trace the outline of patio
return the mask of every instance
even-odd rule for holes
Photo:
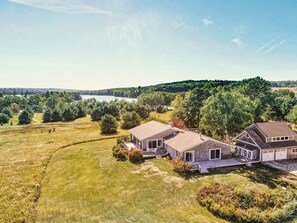
[[[202,173],[208,173],[208,169],[213,168],[224,167],[242,165],[250,165],[251,163],[255,163],[259,161],[248,161],[248,162],[243,159],[231,158],[229,159],[224,159],[214,160],[204,161],[193,163],[192,164],[192,170],[198,170]]]

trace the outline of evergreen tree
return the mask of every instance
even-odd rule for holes
[[[33,116],[32,113],[28,112],[27,110],[23,110],[20,114],[18,120],[18,124],[21,125],[26,124],[30,124],[32,120]]]
[[[53,121],[52,120],[52,109],[50,108],[46,108],[43,113],[43,122],[46,123]]]
[[[112,134],[117,132],[117,129],[118,125],[117,121],[115,117],[109,114],[104,115],[101,119],[100,126],[102,135],[103,134]]]

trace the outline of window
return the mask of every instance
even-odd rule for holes
[[[163,144],[163,140],[158,140],[158,147],[161,147]]]
[[[245,137],[248,138],[249,138],[249,137],[248,133],[245,133]]]
[[[289,136],[283,136],[279,137],[272,137],[271,141],[272,139],[272,142],[284,141],[288,141],[289,140]]]
[[[188,162],[194,162],[194,152],[185,152],[185,160]]]
[[[210,158],[209,159],[211,160],[216,159],[220,159],[221,157],[221,149],[220,148],[218,149],[211,149],[210,152]]]
[[[155,140],[151,141],[148,141],[148,148],[151,148],[149,149],[153,148],[157,148],[157,141]]]
[[[295,153],[293,154],[297,153],[297,148],[292,148],[292,153]]]

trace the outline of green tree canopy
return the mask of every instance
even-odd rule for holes
[[[117,119],[113,116],[109,114],[105,114],[107,115],[102,116],[100,124],[101,132],[103,134],[112,134],[117,132],[118,122],[117,124]]]
[[[131,112],[125,112],[122,116],[122,121],[121,128],[126,129],[130,129],[139,125],[140,125],[141,121],[141,119],[139,115],[138,116],[137,112],[133,111]]]
[[[28,112],[27,110],[23,110],[20,114],[18,119],[18,123],[19,125],[30,124],[32,120],[33,116],[32,113]]]
[[[286,119],[293,123],[293,124],[297,125],[297,105],[296,104],[293,108],[293,110],[292,108],[290,112],[286,117]]]
[[[46,123],[53,121],[52,120],[52,109],[50,108],[46,108],[43,113],[43,122]]]
[[[237,92],[220,92],[211,96],[205,101],[201,111],[202,118],[201,119],[200,126],[202,130],[216,138],[223,139],[226,134],[226,129],[230,135],[234,136],[244,129],[247,126],[253,122],[253,114],[254,110],[253,105],[250,99]]]
[[[3,113],[0,113],[0,125],[2,125],[8,123],[10,118],[9,117],[9,116]]]

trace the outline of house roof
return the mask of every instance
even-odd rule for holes
[[[264,122],[262,123],[255,123],[254,125],[267,137],[286,136],[292,136],[292,135],[296,136],[297,134],[289,127],[283,122]]]
[[[169,125],[158,122],[153,120],[154,121],[151,121],[136,127],[129,130],[129,132],[137,138],[137,139],[142,140],[149,138],[158,134],[167,132],[168,134],[169,135],[174,133],[175,132],[183,132],[183,130],[173,127],[172,127]]]
[[[261,149],[277,148],[286,147],[297,146],[297,141],[295,140],[276,142],[266,142],[266,137],[287,136],[297,136],[297,134],[292,130],[283,122],[266,122],[262,123],[256,123],[251,125],[245,129],[245,130],[256,145]],[[244,139],[242,133],[235,138],[235,139],[240,140],[242,140],[246,142],[250,142],[249,139]]]
[[[189,131],[188,131],[184,133],[180,133],[176,136],[175,137],[165,141],[164,143],[174,149],[180,152],[184,152],[185,151],[201,144],[205,142],[210,140],[222,143],[212,138]]]

